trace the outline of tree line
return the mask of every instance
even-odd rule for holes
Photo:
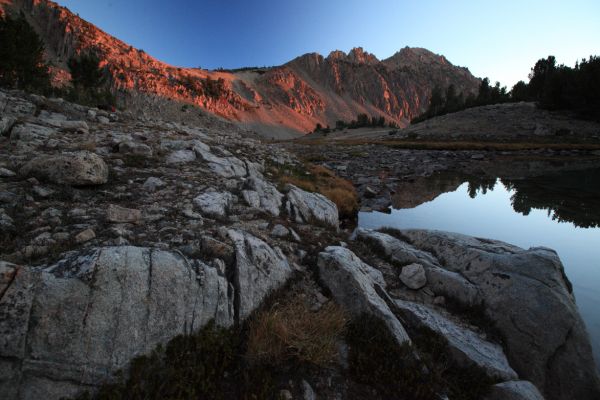
[[[15,18],[8,15],[0,17],[0,79],[0,86],[7,88],[39,93],[46,95],[61,96],[71,101],[92,106],[105,105],[115,105],[115,99],[108,87],[107,76],[107,71],[100,67],[100,61],[97,55],[92,51],[80,54],[69,59],[67,64],[71,74],[71,86],[67,88],[57,88],[52,86],[51,81],[50,66],[44,59],[45,46],[42,40],[28,22],[22,13]]]
[[[324,127],[318,122],[314,131],[315,132],[329,133],[333,131],[348,129],[355,129],[367,127],[382,127],[398,128],[397,124],[393,121],[387,122],[384,116],[370,116],[364,113],[357,114],[357,118],[351,121],[337,120],[334,129],[329,126]]]
[[[435,87],[432,92],[429,107],[425,113],[413,119],[410,123],[417,123],[433,117],[447,114],[473,107],[510,102],[533,101],[542,109],[553,110],[569,110],[574,112],[576,116],[587,119],[600,120],[600,57],[592,56],[588,59],[583,59],[576,63],[575,67],[570,67],[563,64],[557,65],[554,55],[536,62],[529,75],[529,82],[518,81],[509,92],[506,87],[501,87],[499,81],[492,87],[488,78],[482,80],[477,95],[471,94],[465,97],[462,93],[458,93],[454,85],[448,86],[445,91],[439,87]]]

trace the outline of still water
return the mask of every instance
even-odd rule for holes
[[[495,178],[483,180],[461,176],[439,176],[430,178],[426,184],[416,181],[413,199],[407,201],[403,198],[396,202],[390,214],[373,212],[359,214],[359,226],[372,229],[387,226],[403,229],[414,228],[441,230],[500,240],[525,248],[540,246],[550,247],[557,251],[565,267],[566,273],[573,285],[577,303],[590,335],[597,364],[600,365],[600,169],[580,171],[574,171],[521,179],[510,179]],[[404,198],[410,192],[410,186],[405,188]]]

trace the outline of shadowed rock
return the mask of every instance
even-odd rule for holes
[[[385,290],[385,282],[381,272],[366,264],[352,252],[345,247],[331,246],[326,248],[324,252],[319,253],[318,264],[320,277],[338,303],[342,305],[355,317],[365,313],[371,314],[383,320],[396,340],[400,344],[410,343],[410,339],[404,328],[388,306],[385,300],[379,295]]]
[[[600,381],[593,358],[588,334],[577,309],[571,289],[560,260],[554,251],[546,248],[533,248],[526,250],[498,241],[469,237],[464,235],[434,231],[408,230],[400,232],[411,244],[390,237],[386,239],[391,243],[396,240],[394,257],[409,259],[426,265],[433,261],[433,265],[459,275],[470,283],[464,288],[476,287],[486,315],[505,338],[507,355],[511,365],[520,376],[536,385],[548,399],[591,399],[600,398]]]

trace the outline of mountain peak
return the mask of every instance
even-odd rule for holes
[[[353,62],[360,64],[372,64],[380,62],[373,54],[367,52],[361,47],[354,47],[348,54],[348,59]]]
[[[367,52],[361,47],[356,47],[352,49],[347,54],[340,50],[335,50],[330,53],[327,58],[328,61],[345,61],[358,64],[375,64],[379,62],[376,56],[372,54]]]

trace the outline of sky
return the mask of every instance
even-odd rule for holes
[[[445,57],[455,65],[468,67],[475,76],[488,78],[510,87],[519,80],[524,80],[537,60],[553,54],[561,64],[572,65],[579,59],[600,54],[600,1],[596,0],[445,0],[406,1],[402,0],[200,0],[196,1],[174,0],[56,0],[60,3],[112,35],[172,65],[210,69],[280,65],[305,53],[316,52],[326,55],[336,48],[347,52],[354,47],[361,47],[384,60],[405,46],[426,48]]]

